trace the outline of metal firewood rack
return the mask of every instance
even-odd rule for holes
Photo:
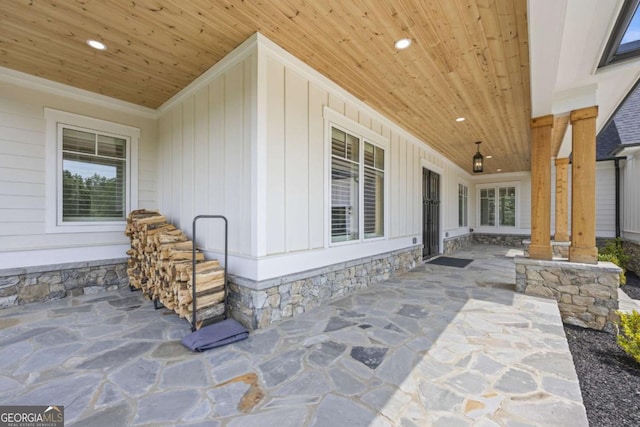
[[[192,332],[197,329],[196,322],[196,308],[197,310],[196,288],[196,224],[199,219],[220,219],[224,221],[224,310],[222,314],[222,320],[227,319],[228,287],[228,276],[227,272],[228,260],[228,221],[226,217],[222,215],[199,215],[194,217],[192,225],[192,238],[193,242],[192,251],[192,315],[191,328]]]

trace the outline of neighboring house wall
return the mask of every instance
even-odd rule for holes
[[[53,232],[46,226],[53,213],[47,202],[48,173],[47,132],[44,108],[49,108],[95,118],[136,128],[140,131],[138,146],[137,181],[132,184],[137,192],[137,200],[132,200],[132,206],[151,208],[156,208],[156,125],[153,111],[114,100],[109,98],[45,81],[41,79],[2,69],[0,73],[0,269],[18,268],[86,261],[117,259],[121,262],[129,245],[124,233],[124,224],[117,231],[101,232]]]

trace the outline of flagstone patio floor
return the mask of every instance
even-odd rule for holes
[[[515,267],[508,247],[474,246],[458,251],[454,256],[475,260],[465,268],[423,264],[412,271],[251,334],[247,340],[203,353],[190,353],[179,342],[190,331],[188,323],[167,310],[154,310],[152,303],[128,289],[0,310],[0,405],[64,405],[66,425],[99,426],[149,425],[168,426],[352,426],[588,426],[574,366],[555,301],[515,293]]]

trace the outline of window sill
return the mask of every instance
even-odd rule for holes
[[[48,225],[46,232],[51,234],[56,233],[86,233],[109,232],[120,232],[124,233],[126,225],[125,221],[120,222],[102,223],[77,224],[79,223],[60,225]]]

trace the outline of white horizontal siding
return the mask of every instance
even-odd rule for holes
[[[104,250],[100,248],[114,248],[129,241],[124,235],[124,227],[120,232],[102,233],[63,233],[47,234],[45,226],[48,213],[46,209],[46,142],[44,108],[47,107],[141,128],[139,157],[140,165],[138,172],[140,179],[140,197],[144,199],[140,204],[146,207],[155,207],[157,165],[155,142],[156,127],[155,120],[124,112],[115,103],[113,108],[106,107],[106,101],[99,106],[68,97],[24,85],[4,82],[0,77],[0,268],[20,267],[26,265],[46,264],[56,260],[60,262],[74,262],[73,251],[65,251],[70,248],[94,248],[86,251],[94,256],[113,253],[112,249]],[[28,255],[32,250],[42,254],[52,254],[35,260]],[[53,255],[64,252],[61,256]]]

